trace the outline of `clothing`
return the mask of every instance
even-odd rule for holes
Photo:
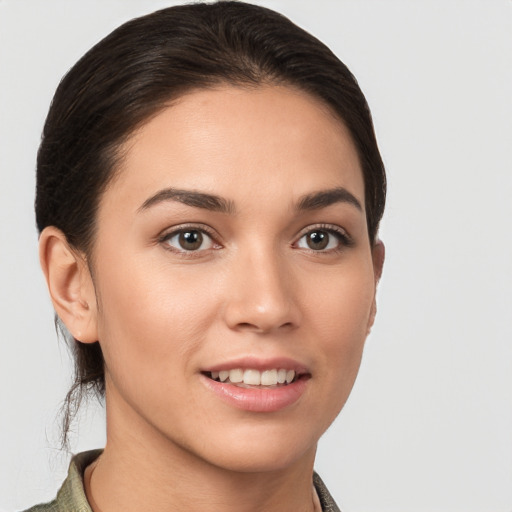
[[[92,512],[87,500],[85,493],[83,480],[85,468],[90,464],[101,454],[102,450],[94,450],[83,452],[73,457],[71,461],[67,477],[54,500],[48,503],[35,506],[24,512]],[[341,512],[318,475],[314,472],[313,482],[319,498],[323,512]]]

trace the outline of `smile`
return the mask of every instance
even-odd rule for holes
[[[208,390],[229,406],[251,412],[265,413],[276,412],[287,408],[298,402],[309,386],[312,375],[306,368],[294,361],[284,358],[277,358],[273,361],[264,361],[251,358],[241,358],[243,359],[201,371],[201,380]]]
[[[218,371],[206,372],[206,376],[217,382],[230,383],[240,387],[253,386],[277,387],[289,385],[296,379],[297,373],[293,370],[289,370],[282,368],[269,369],[261,371],[254,369],[248,369],[234,368],[236,369]]]

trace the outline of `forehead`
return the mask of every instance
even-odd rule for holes
[[[165,186],[200,190],[226,196],[253,196],[258,193],[281,191],[283,196],[299,196],[316,189],[342,186],[348,188],[364,205],[364,185],[360,163],[349,131],[327,105],[313,96],[291,87],[277,86],[261,86],[253,88],[223,86],[210,89],[195,90],[183,96],[165,108],[134,133],[123,149],[123,156],[117,177],[106,192],[107,197],[114,192],[119,199],[126,195],[142,198]]]

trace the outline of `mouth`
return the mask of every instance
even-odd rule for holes
[[[285,368],[276,368],[261,370],[249,368],[245,369],[241,368],[235,368],[227,370],[202,372],[206,377],[214,381],[233,385],[242,388],[246,388],[273,389],[287,386],[295,382],[300,379],[308,378],[309,374]]]
[[[250,412],[266,413],[275,412],[286,409],[296,403],[306,391],[312,374],[305,368],[293,361],[285,359],[269,361],[256,360],[252,358],[237,361],[206,369],[201,372],[203,384],[220,399],[230,406]]]

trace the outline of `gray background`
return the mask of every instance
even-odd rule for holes
[[[425,511],[510,512],[512,508],[512,219],[512,1],[505,0],[470,1],[271,0],[258,2],[279,10],[326,42],[357,76],[371,106],[389,178],[389,203],[381,234],[387,245],[387,259],[380,289],[378,320],[366,346],[362,369],[351,398],[341,416],[320,443],[317,468],[345,512],[418,512]],[[42,124],[52,95],[60,77],[93,44],[124,20],[173,3],[153,0],[98,0],[78,1],[0,0],[0,318],[2,327],[0,355],[0,511],[17,510],[53,496],[65,475],[69,455],[59,450],[57,412],[70,380],[70,364],[66,349],[55,339],[52,310],[37,263],[37,237],[33,217],[34,161]],[[73,452],[100,446],[104,443],[102,409],[93,404],[83,415],[72,444]]]

